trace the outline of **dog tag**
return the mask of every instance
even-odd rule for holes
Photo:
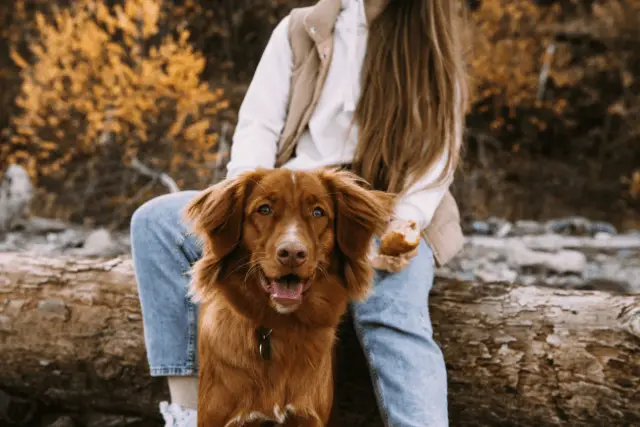
[[[257,338],[258,342],[259,353],[262,360],[271,360],[271,336],[272,330],[260,327],[256,331]]]

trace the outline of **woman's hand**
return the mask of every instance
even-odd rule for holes
[[[386,232],[381,236],[381,246],[374,245],[370,254],[370,261],[375,269],[391,272],[398,272],[405,268],[417,254],[420,238],[420,233],[416,226],[415,222],[395,219],[389,222]]]
[[[396,256],[391,256],[378,253],[373,254],[370,258],[372,265],[375,269],[396,273],[403,270],[418,253],[418,249],[416,246],[412,251]]]

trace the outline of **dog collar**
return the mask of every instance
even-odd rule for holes
[[[271,360],[271,337],[272,329],[268,329],[263,327],[256,328],[256,333],[258,344],[259,354],[261,359],[266,361]]]

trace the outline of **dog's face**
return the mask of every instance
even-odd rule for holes
[[[365,295],[370,285],[372,271],[367,256],[372,236],[384,230],[391,210],[391,196],[384,193],[366,190],[358,185],[354,175],[344,172],[329,171],[295,172],[284,169],[251,172],[213,187],[201,194],[188,207],[188,216],[195,221],[195,229],[205,240],[205,253],[202,261],[195,267],[194,290],[199,296],[206,298],[207,291],[220,283],[231,290],[226,295],[246,309],[265,305],[281,314],[292,313],[306,306],[312,311],[320,304],[342,304],[348,297],[359,298]]]
[[[262,289],[269,294],[272,306],[281,313],[295,310],[302,302],[303,294],[308,290],[316,276],[328,271],[335,243],[333,224],[335,220],[334,204],[328,189],[317,175],[278,171],[264,176],[259,185],[254,188],[245,206],[245,220],[243,226],[243,241],[251,254],[251,263],[256,266]]]

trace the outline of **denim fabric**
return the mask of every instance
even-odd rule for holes
[[[405,269],[398,273],[377,272],[372,295],[365,301],[351,305],[356,331],[367,358],[381,413],[387,426],[402,427],[448,427],[446,371],[442,354],[433,337],[427,302],[434,276],[433,255],[428,245],[422,241],[417,255]],[[152,376],[183,375],[195,375],[197,371],[197,307],[188,300],[187,293],[189,268],[201,255],[201,245],[187,230],[182,217],[184,207],[198,192],[188,191],[159,197],[146,203],[135,212],[131,225],[134,264],[143,316],[145,342]]]

